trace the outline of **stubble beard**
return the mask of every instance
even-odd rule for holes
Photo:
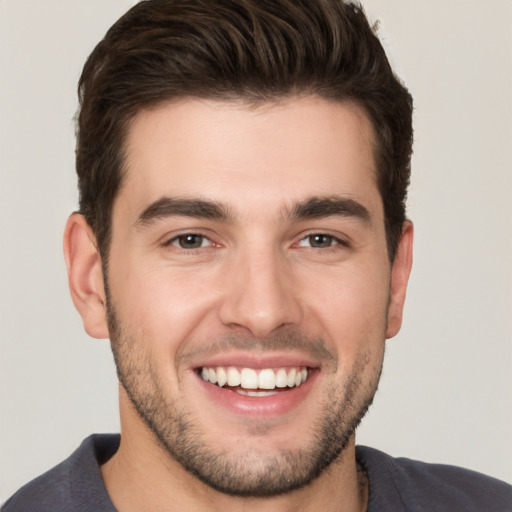
[[[362,355],[354,364],[352,372],[343,384],[332,385],[321,406],[322,411],[312,428],[309,443],[298,449],[283,449],[272,455],[252,451],[242,454],[234,454],[228,450],[221,450],[205,441],[204,436],[191,415],[178,400],[171,400],[164,392],[151,362],[144,348],[144,340],[128,334],[118,319],[110,300],[107,307],[111,343],[119,380],[137,412],[155,436],[158,442],[184,469],[215,490],[231,496],[261,498],[281,495],[306,486],[313,481],[341,456],[356,429],[372,403],[378,384],[382,367],[382,356],[378,365],[373,368],[371,381],[364,383],[361,378],[371,360],[368,354]],[[257,425],[254,430],[264,435],[265,426],[259,429]]]

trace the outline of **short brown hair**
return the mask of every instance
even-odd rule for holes
[[[405,217],[405,201],[409,182],[412,147],[412,97],[392,71],[384,51],[360,5],[340,0],[145,0],[133,7],[113,25],[88,58],[79,82],[80,111],[78,117],[76,159],[80,198],[79,209],[94,230],[102,256],[106,259],[110,242],[112,204],[123,180],[124,144],[130,122],[140,110],[174,98],[187,96],[217,99],[244,99],[251,102],[260,102],[297,94],[313,94],[335,101],[353,100],[364,108],[374,126],[376,137],[377,182],[384,206],[388,251],[391,261],[394,257]]]

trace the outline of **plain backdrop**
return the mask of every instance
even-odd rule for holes
[[[415,259],[402,333],[389,341],[383,378],[373,406],[360,431],[358,441],[396,455],[465,466],[510,481],[512,477],[512,63],[512,2],[508,0],[365,0],[366,9],[373,21],[379,19],[381,39],[396,70],[414,94],[416,141],[408,212],[416,226]],[[6,499],[19,486],[65,458],[89,433],[118,431],[117,384],[108,342],[88,339],[69,297],[61,248],[62,231],[68,214],[78,206],[74,170],[74,115],[76,108],[76,85],[84,60],[109,26],[134,2],[125,0],[0,0],[0,350],[0,501]]]

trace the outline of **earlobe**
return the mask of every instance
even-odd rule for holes
[[[388,312],[388,320],[386,334],[386,338],[393,338],[399,331],[402,323],[403,311],[409,277],[412,265],[413,253],[413,223],[407,220],[403,225],[401,237],[392,266],[390,300]]]
[[[74,212],[69,218],[66,224],[64,236],[64,252],[68,274],[68,280],[71,296],[74,304],[81,316],[85,330],[91,336],[95,338],[109,338],[106,316],[106,298],[103,278],[101,257],[96,244],[96,239],[92,230],[83,215]]]

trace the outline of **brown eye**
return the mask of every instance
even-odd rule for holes
[[[314,234],[306,237],[308,241],[310,246],[316,248],[326,248],[330,247],[336,243],[335,237],[329,235],[323,234]]]
[[[207,241],[206,237],[196,234],[185,234],[177,237],[173,240],[173,244],[177,245],[181,248],[186,249],[196,249],[204,246]]]

